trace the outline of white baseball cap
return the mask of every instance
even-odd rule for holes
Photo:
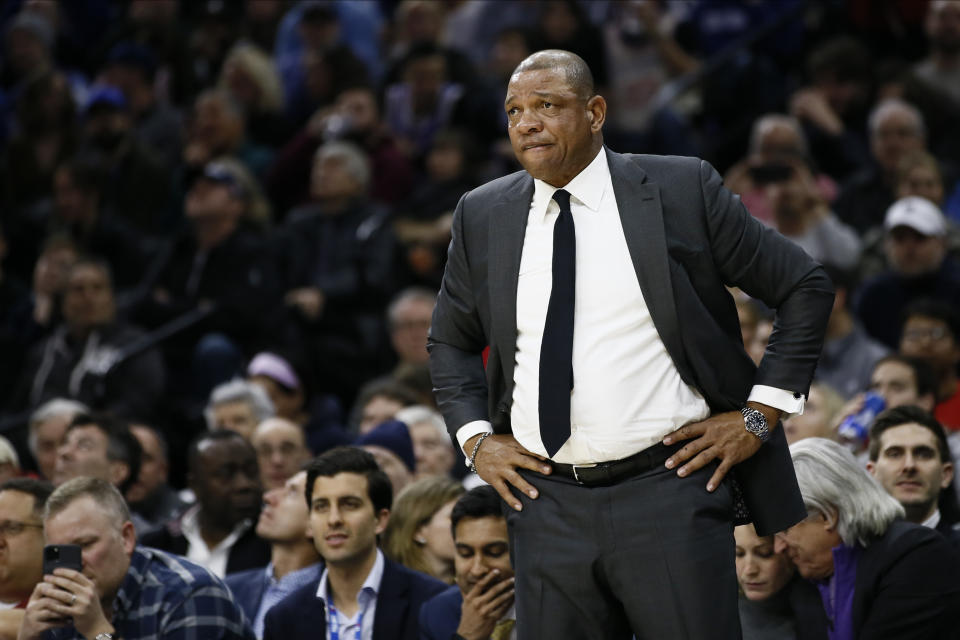
[[[900,199],[893,203],[887,210],[883,227],[888,231],[899,226],[906,226],[925,236],[941,236],[946,234],[946,221],[940,209],[927,199],[915,196],[909,196]]]

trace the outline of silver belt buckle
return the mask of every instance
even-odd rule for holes
[[[578,468],[594,468],[598,466],[598,463],[591,464],[576,464],[572,465],[573,474],[575,479],[578,483],[583,484],[583,481],[579,478],[578,473]]]

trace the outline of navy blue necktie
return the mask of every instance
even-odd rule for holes
[[[573,378],[572,360],[575,293],[575,264],[576,250],[574,221],[570,208],[570,193],[560,188],[551,196],[559,205],[560,213],[554,225],[552,271],[552,285],[540,353],[539,386],[539,417],[541,438],[549,456],[553,456],[569,438],[571,432],[570,407]]]

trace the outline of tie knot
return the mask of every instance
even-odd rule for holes
[[[552,199],[556,201],[559,206],[561,211],[570,211],[570,200],[571,194],[567,191],[563,189],[558,189],[552,194]]]

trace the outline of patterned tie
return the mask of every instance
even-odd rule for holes
[[[553,199],[559,204],[560,212],[554,227],[552,273],[552,285],[541,347],[539,377],[539,414],[541,438],[547,452],[551,457],[560,449],[570,436],[570,404],[573,379],[572,361],[575,295],[575,254],[576,250],[574,220],[570,208],[570,194],[562,188],[553,193]]]
[[[509,640],[512,631],[515,625],[515,619],[504,619],[497,623],[493,631],[490,636],[490,640]]]

